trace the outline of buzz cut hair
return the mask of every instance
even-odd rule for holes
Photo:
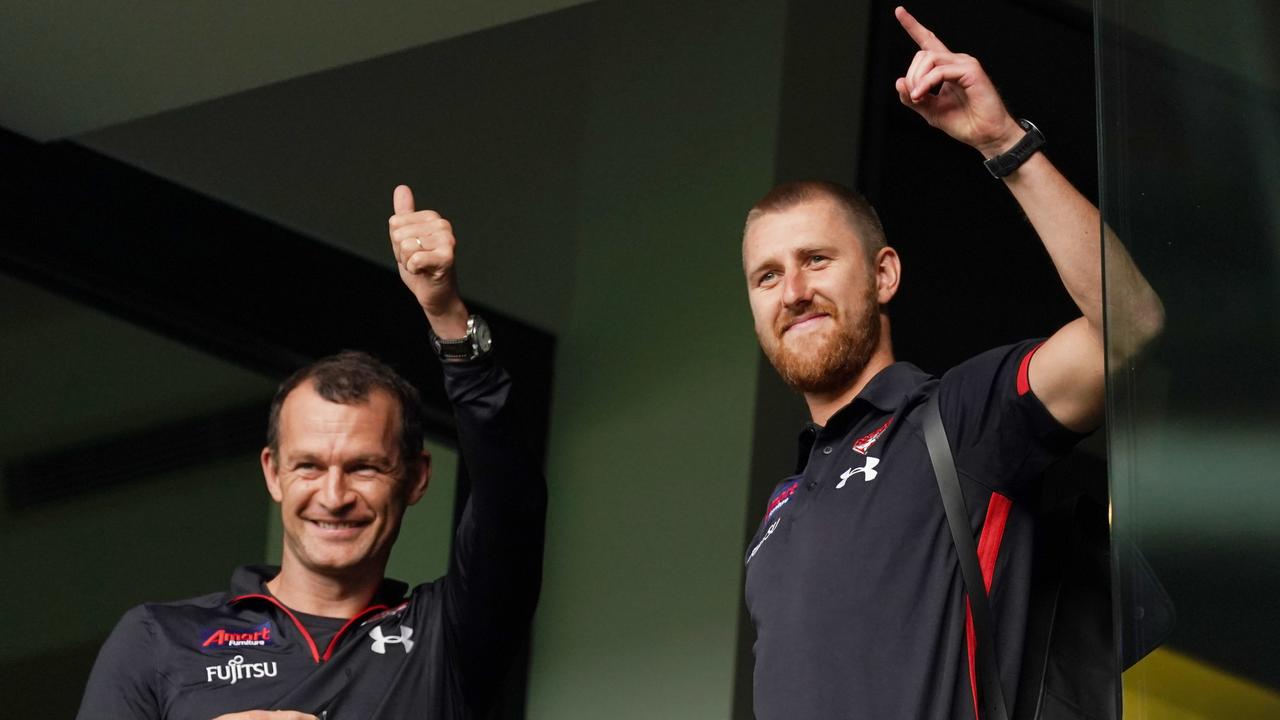
[[[757,201],[747,213],[744,229],[744,235],[752,222],[762,215],[788,210],[805,203],[823,199],[831,200],[844,212],[851,226],[862,245],[870,265],[874,266],[876,254],[887,245],[882,224],[873,206],[858,192],[839,183],[823,180],[804,180],[779,184]]]

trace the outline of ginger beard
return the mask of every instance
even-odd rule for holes
[[[834,305],[819,297],[797,311],[779,313],[769,338],[757,333],[762,349],[783,380],[795,390],[804,393],[826,394],[841,391],[855,380],[867,365],[879,342],[881,330],[877,295],[874,282],[869,284],[861,299],[847,316]],[[827,313],[834,322],[831,327],[820,333],[812,333],[796,338],[789,338],[783,334],[786,324],[799,315],[813,312]]]

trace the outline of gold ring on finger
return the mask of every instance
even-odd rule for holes
[[[414,239],[416,243],[420,250],[424,250],[425,249],[422,243],[420,238],[415,237]]]

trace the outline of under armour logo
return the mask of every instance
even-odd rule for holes
[[[874,479],[878,473],[874,468],[880,462],[878,458],[871,457],[867,457],[865,466],[858,468],[850,468],[840,475],[841,480],[836,486],[837,489],[842,488],[850,477],[859,473],[865,473],[864,481],[870,481]]]
[[[381,626],[377,626],[370,632],[370,636],[373,640],[372,651],[379,654],[385,654],[387,644],[401,644],[404,648],[406,654],[412,650],[414,643],[410,638],[413,633],[413,629],[401,626],[399,628],[400,635],[384,635]]]

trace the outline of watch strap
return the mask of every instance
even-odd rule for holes
[[[440,360],[444,362],[463,362],[474,359],[483,354],[485,348],[481,348],[477,338],[477,316],[472,315],[468,317],[466,334],[462,338],[454,339],[442,339],[433,330],[429,330],[431,344]]]
[[[1003,178],[1014,172],[1035,153],[1041,150],[1046,142],[1043,134],[1034,124],[1025,119],[1019,119],[1018,123],[1026,132],[1022,138],[1009,150],[984,161],[984,165],[995,178]]]

